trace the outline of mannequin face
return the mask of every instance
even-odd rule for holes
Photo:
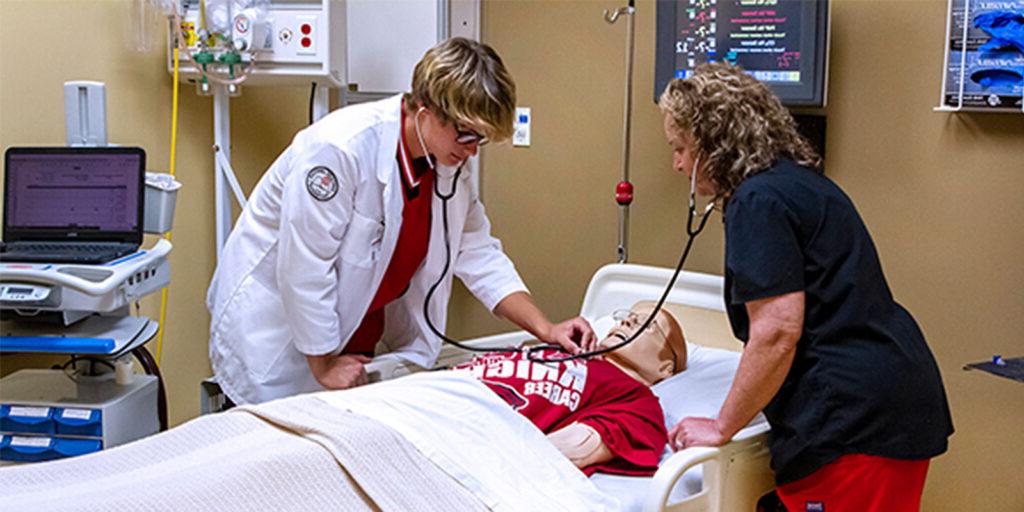
[[[668,312],[661,310],[649,327],[632,342],[604,356],[606,360],[614,364],[639,381],[652,385],[665,378],[684,370],[686,365],[686,347],[681,328]],[[615,345],[630,337],[643,325],[653,308],[649,306],[634,306],[609,332],[599,344],[603,347]]]
[[[453,123],[446,123],[430,109],[425,108],[414,114],[419,117],[420,129],[426,146],[430,154],[434,156],[439,163],[446,166],[456,166],[477,153],[479,143],[475,141],[467,144],[459,143],[456,139],[469,133],[482,133],[479,129],[469,126],[457,126]]]

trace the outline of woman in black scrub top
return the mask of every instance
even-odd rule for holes
[[[779,494],[789,510],[918,511],[929,459],[945,452],[953,428],[941,377],[919,327],[906,309],[896,303],[886,282],[874,244],[850,198],[821,172],[821,159],[796,129],[792,117],[768,88],[737,67],[726,64],[704,64],[690,78],[673,80],[660,98],[666,134],[673,151],[673,167],[689,176],[696,171],[697,194],[711,197],[723,211],[726,238],[725,301],[734,334],[746,344],[735,380],[717,418],[685,418],[669,432],[673,448],[722,445],[763,409],[772,428],[769,443]]]

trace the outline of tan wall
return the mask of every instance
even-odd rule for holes
[[[142,146],[146,151],[149,170],[168,172],[170,148],[172,81],[166,67],[166,27],[154,24],[148,38],[153,50],[141,53],[132,49],[126,22],[132,2],[126,0],[0,0],[0,115],[0,147],[20,145],[60,145],[65,143],[62,83],[82,79],[102,81],[107,84],[108,140],[113,143]],[[176,178],[184,184],[178,196],[171,260],[172,274],[161,366],[167,385],[170,423],[176,424],[198,415],[199,382],[211,374],[207,352],[209,317],[205,307],[205,292],[215,264],[214,247],[212,97],[198,97],[191,85],[181,84]],[[274,88],[244,88],[242,96],[232,100],[233,162],[244,190],[249,191],[268,165],[308,120],[308,87]],[[0,373],[5,374],[25,366],[37,367],[44,362],[58,359],[7,355],[0,360]],[[157,293],[143,300],[141,313],[155,320],[159,316],[160,297]],[[157,240],[148,235],[146,245]],[[155,341],[147,346],[155,353]]]
[[[945,1],[834,1],[827,172],[854,198],[875,238],[895,295],[921,322],[944,373],[958,431],[947,454],[934,462],[922,510],[1024,510],[1024,477],[1017,464],[1024,449],[1024,399],[1017,383],[959,369],[964,363],[985,359],[993,354],[1020,355],[1022,345],[1013,319],[1024,311],[1021,220],[1024,216],[1024,116],[932,113],[940,80]],[[621,5],[610,1],[487,1],[483,13],[483,37],[500,52],[519,83],[520,104],[534,108],[533,144],[530,148],[488,147],[483,157],[482,191],[496,230],[544,309],[554,320],[574,315],[593,270],[615,259],[617,228],[612,192],[620,173],[624,24],[606,25],[600,11]],[[146,147],[151,169],[166,170],[169,158],[171,82],[163,64],[163,29],[153,32],[153,53],[129,51],[123,23],[129,8],[128,0],[58,1],[0,0],[0,146],[64,143],[61,82],[78,78],[107,82],[110,141]],[[172,262],[173,273],[162,367],[168,382],[172,424],[197,415],[198,382],[210,374],[206,350],[208,318],[203,302],[213,263],[212,101],[185,87],[181,94],[178,177],[185,185],[179,198]],[[631,262],[673,266],[682,243],[685,181],[669,170],[669,156],[653,101],[654,2],[638,2],[632,173],[638,196],[632,210]],[[248,88],[233,102],[234,161],[246,191],[307,119],[307,89],[301,88]],[[453,334],[462,337],[507,330],[463,292],[451,304]],[[721,223],[713,218],[686,268],[720,273],[722,256]],[[40,362],[24,358],[0,358],[0,373]],[[143,315],[157,316],[159,298],[143,300]]]
[[[1019,383],[961,369],[965,363],[987,359],[993,354],[1024,356],[1017,320],[1024,311],[1022,252],[1024,243],[1024,115],[954,115],[932,112],[940,88],[946,1],[835,0],[833,8],[826,172],[852,196],[873,234],[894,294],[919,320],[942,369],[957,428],[949,453],[933,461],[923,511],[1024,510],[1024,475],[1018,465],[1024,450],[1024,394]],[[617,237],[613,189],[620,176],[625,25],[606,25],[601,10],[624,4],[612,1],[497,1],[485,3],[483,37],[499,51],[516,78],[521,106],[533,107],[533,144],[530,148],[488,147],[484,157],[483,195],[496,231],[545,310],[558,319],[577,312],[588,278],[597,267],[614,260]],[[685,179],[670,170],[670,157],[653,100],[654,2],[639,1],[637,23],[632,173],[637,192],[633,208],[631,262],[674,266],[683,243]],[[687,269],[722,273],[722,225],[716,217],[697,243]],[[501,324],[475,312],[457,324],[467,332],[501,330]],[[452,307],[453,312],[471,307],[464,294]]]

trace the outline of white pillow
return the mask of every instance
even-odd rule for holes
[[[654,385],[651,389],[659,399],[665,414],[666,427],[670,428],[687,416],[716,417],[728,393],[738,366],[740,353],[721,349],[704,347],[687,342],[688,357],[686,370]]]
[[[687,342],[687,369],[654,385],[651,389],[659,399],[664,411],[666,428],[670,429],[683,418],[691,416],[706,417],[716,417],[729,391],[738,366],[741,353],[733,351],[702,346],[698,344]],[[591,322],[592,327],[599,338],[604,336],[617,322],[608,314]],[[752,424],[765,420],[759,414]]]
[[[611,329],[615,326],[616,322],[611,315],[606,315],[591,321],[591,326],[598,339],[604,338]]]

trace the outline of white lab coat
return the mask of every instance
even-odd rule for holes
[[[210,357],[215,374],[226,394],[238,403],[259,402],[322,389],[309,370],[305,356],[340,352],[362,320],[390,262],[400,230],[404,200],[396,157],[400,126],[401,96],[340,109],[299,133],[260,180],[225,245],[206,299],[211,315]],[[490,237],[490,225],[477,195],[471,189],[468,172],[461,173],[456,194],[448,203],[453,272],[491,312],[504,297],[527,289],[496,238]],[[388,354],[424,367],[432,366],[440,350],[440,342],[428,329],[422,310],[427,291],[440,275],[445,261],[441,201],[435,194],[432,201],[432,220],[428,254],[404,295],[387,306],[383,345]],[[318,165],[330,169],[338,181],[337,193],[329,200],[317,200],[307,188],[306,175]],[[452,283],[450,270],[432,298],[430,313],[434,323],[443,333]],[[442,193],[450,190],[455,169],[438,165],[437,178]]]

